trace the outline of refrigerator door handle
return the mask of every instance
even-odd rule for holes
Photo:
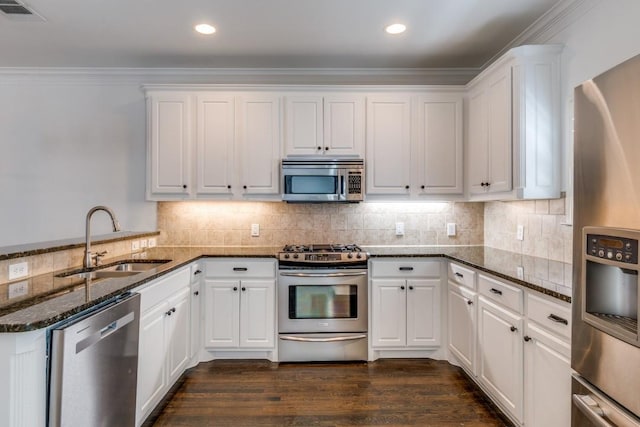
[[[615,427],[607,421],[603,418],[605,416],[605,412],[591,396],[587,395],[573,394],[572,399],[576,407],[597,427]]]

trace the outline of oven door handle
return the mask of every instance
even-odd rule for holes
[[[613,425],[608,422],[603,418],[605,414],[601,407],[588,395],[583,395],[573,394],[572,399],[575,406],[587,418],[592,422],[594,426],[601,427],[613,427]]]
[[[361,276],[366,276],[368,272],[356,272],[334,273],[296,273],[280,272],[280,276],[301,277],[338,277]]]
[[[367,338],[367,334],[358,334],[360,335],[334,337],[324,338],[301,337],[295,336],[280,336],[279,338],[282,340],[294,341],[303,342],[335,342],[357,340]]]

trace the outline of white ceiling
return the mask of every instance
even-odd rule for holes
[[[205,67],[260,68],[477,68],[482,66],[528,27],[557,4],[558,0],[86,0],[26,0],[25,4],[43,17],[45,21],[27,21],[10,19],[0,12],[0,67],[138,67],[187,68]],[[407,32],[398,36],[387,35],[383,30],[386,24],[400,21],[408,26]],[[193,25],[207,21],[217,28],[218,32],[210,37],[193,32]]]

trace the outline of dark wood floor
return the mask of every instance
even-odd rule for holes
[[[437,426],[503,426],[507,424],[460,369],[445,362],[426,359],[386,360],[371,363],[279,364],[262,361],[215,361],[201,364],[187,372],[165,404],[151,416],[145,425],[152,426],[366,426],[384,425]]]

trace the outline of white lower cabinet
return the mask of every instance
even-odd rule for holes
[[[191,301],[190,336],[190,352],[191,364],[196,364],[198,361],[198,354],[203,345],[202,341],[201,326],[201,315],[202,311],[201,306],[202,295],[201,284],[201,277],[203,276],[201,266],[201,262],[194,262],[191,266],[191,284],[190,289],[191,293],[190,297]]]
[[[481,295],[479,299],[478,337],[480,350],[479,357],[478,376],[479,382],[491,393],[492,397],[521,424],[523,419],[523,349],[522,332],[523,320],[522,316],[496,304]]]
[[[241,259],[230,260],[226,259],[222,261],[207,261],[206,266],[206,278],[204,284],[205,299],[204,304],[204,345],[206,349],[216,350],[275,349],[275,261],[269,260],[264,261]]]
[[[449,262],[448,309],[448,346],[453,362],[463,367],[508,417],[518,425],[539,427],[554,426],[569,426],[571,417],[571,375],[570,360],[571,310],[570,304],[534,291],[526,290],[502,279]]]
[[[439,347],[441,341],[440,298],[440,262],[409,259],[403,260],[372,260],[371,301],[371,325],[372,347],[380,349],[425,348]]]
[[[472,374],[476,373],[476,361],[477,301],[477,295],[474,291],[467,289],[452,282],[449,282],[448,291],[448,340],[449,350],[457,359],[463,367]]]
[[[141,314],[140,327],[136,425],[140,425],[187,367],[190,360],[190,268],[186,267],[165,277],[152,282],[137,291],[141,296]]]

